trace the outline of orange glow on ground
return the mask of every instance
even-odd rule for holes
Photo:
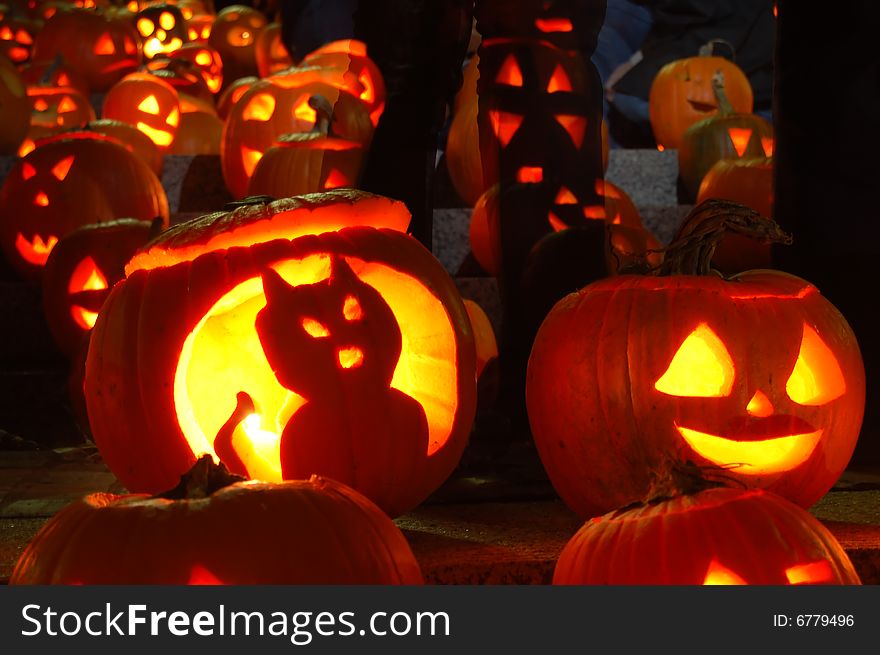
[[[723,343],[707,324],[702,323],[686,338],[675,354],[666,371],[655,383],[655,389],[669,395],[691,397],[720,397],[730,395],[735,375],[735,369],[732,359]]]
[[[691,449],[705,459],[719,466],[737,465],[734,471],[739,474],[752,475],[774,474],[792,470],[807,460],[811,456],[823,433],[822,429],[809,433],[791,435],[755,441],[740,441],[690,429],[676,425],[679,432]]]
[[[752,133],[752,129],[748,128],[734,128],[732,127],[728,129],[729,137],[739,157],[743,156],[748,146]]]
[[[16,248],[18,252],[24,260],[31,264],[40,266],[44,265],[52,249],[54,248],[58,241],[57,237],[53,236],[49,236],[45,241],[39,235],[35,235],[32,241],[27,240],[21,233],[18,233],[16,239]]]
[[[180,426],[194,454],[208,453],[216,456],[212,444],[215,435],[234,412],[238,392],[245,391],[254,401],[256,412],[236,426],[232,439],[233,446],[252,477],[272,481],[280,480],[279,441],[285,425],[304,402],[302,397],[280,385],[266,358],[254,325],[257,314],[266,304],[261,277],[255,277],[243,282],[219,299],[194,328],[183,344],[174,379],[174,399]],[[457,405],[454,334],[448,315],[439,300],[417,281],[382,264],[345,259],[361,280],[377,289],[391,308],[400,326],[403,337],[403,348],[390,385],[422,404],[428,418],[429,434],[428,454],[435,452],[446,442]],[[311,284],[327,278],[331,272],[329,256],[318,254],[299,260],[286,260],[272,266],[290,285]],[[358,358],[353,352],[346,361],[353,362]],[[417,344],[420,353],[413,353],[413,344]]]

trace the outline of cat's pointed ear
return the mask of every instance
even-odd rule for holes
[[[280,298],[281,294],[290,286],[281,276],[278,272],[271,268],[267,268],[262,274],[262,279],[264,294],[268,304],[272,304],[275,300]]]

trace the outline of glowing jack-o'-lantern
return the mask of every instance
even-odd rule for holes
[[[475,408],[475,347],[467,314],[453,282],[436,259],[403,231],[410,218],[402,203],[352,190],[338,190],[271,202],[246,203],[231,212],[210,215],[170,229],[130,260],[126,279],[116,285],[102,309],[91,337],[84,390],[94,439],[111,469],[130,490],[158,490],[173,482],[200,454],[209,453],[252,478],[280,480],[320,473],[351,484],[393,516],[416,506],[452,472],[464,448]]]
[[[87,84],[83,76],[70,69],[59,57],[54,61],[30,62],[20,68],[22,80],[29,87],[39,86],[56,87],[71,87],[87,98],[90,92]]]
[[[772,155],[773,139],[773,129],[771,124],[756,114],[736,114],[726,96],[723,77],[720,73],[713,76],[712,85],[718,101],[718,112],[713,116],[693,124],[683,135],[678,154],[679,170],[683,184],[690,194],[695,197],[704,176],[717,161],[728,158],[736,159],[768,156],[768,150]]]
[[[53,60],[60,54],[65,64],[85,78],[92,91],[106,91],[116,82],[139,66],[141,58],[141,46],[136,29],[124,18],[110,18],[95,11],[77,10],[58,12],[49,19],[35,39],[33,57],[35,61]]]
[[[99,134],[121,145],[147,163],[157,176],[161,175],[163,164],[163,155],[150,138],[134,126],[124,122],[105,118],[90,122],[85,126],[84,131]]]
[[[178,7],[172,4],[164,3],[156,3],[148,6],[139,11],[134,18],[135,25],[143,43],[143,52],[146,59],[150,59],[161,54],[170,54],[181,47],[189,40],[183,15]]]
[[[32,128],[39,128],[38,132],[31,130],[30,137],[35,140],[40,136],[76,127],[81,127],[95,119],[95,113],[88,99],[71,87],[53,87],[40,85],[28,87],[27,92],[32,106],[31,123]]]
[[[213,94],[218,93],[222,87],[223,77],[222,61],[219,53],[208,45],[197,43],[188,43],[172,54],[172,59],[185,59],[193,64],[201,75],[209,91]]]
[[[101,135],[80,132],[72,135],[63,134],[48,139],[16,164],[9,173],[0,192],[0,246],[11,265],[23,276],[35,280],[39,279],[49,254],[60,238],[85,224],[107,222],[123,215],[149,221],[160,215],[166,225],[169,214],[167,201],[161,183],[145,162],[122,146]]]
[[[700,227],[666,248],[664,264],[652,276],[625,275],[597,282],[558,302],[541,327],[528,364],[527,400],[530,423],[540,456],[553,484],[568,505],[585,517],[646,497],[651,472],[667,457],[727,468],[727,473],[749,487],[767,488],[805,507],[817,501],[833,484],[848,462],[858,437],[865,402],[864,369],[855,336],[840,313],[807,281],[778,271],[754,270],[727,279],[708,273],[713,248],[728,228],[774,241],[787,238],[774,223],[733,202],[707,201],[693,210]]]
[[[697,196],[698,203],[711,198],[733,201],[748,206],[764,216],[773,216],[773,198],[774,194],[773,161],[771,157],[750,157],[746,158],[722,159],[715,163],[704,177]],[[734,273],[754,268],[769,268],[771,263],[771,252],[770,245],[732,233],[720,242],[712,259],[713,266],[726,274]],[[765,142],[764,147],[772,153],[772,142]]]
[[[665,498],[615,511],[587,522],[562,550],[552,579],[554,584],[726,585],[805,585],[860,584],[859,577],[844,550],[827,528],[806,511],[774,494],[759,490],[714,488]],[[629,557],[622,564],[619,553],[624,544]]]
[[[255,54],[257,35],[267,24],[266,17],[259,11],[243,5],[232,5],[226,7],[219,12],[214,20],[208,40],[209,44],[220,53],[223,61],[225,80],[229,83],[241,77],[257,75],[258,71]]]
[[[10,580],[10,584],[169,584],[180,585],[257,584],[422,584],[421,571],[403,535],[390,519],[368,500],[344,484],[320,477],[281,483],[247,482],[224,471],[210,470],[208,457],[197,464],[180,486],[159,496],[94,494],[72,503],[52,518],[22,553]],[[127,550],[110,545],[121,539],[133,539]],[[167,542],[172,533],[177,543],[172,549]]]
[[[368,107],[373,125],[376,126],[384,110],[386,95],[384,79],[377,65],[368,57],[366,43],[353,39],[330,42],[310,53],[300,62],[300,66],[313,66],[334,68],[351,73],[360,85],[359,90],[353,86],[347,89],[359,97]]]
[[[86,225],[77,229],[60,239],[47,260],[42,283],[42,295],[44,314],[53,337],[60,350],[69,357],[73,356],[86,334],[93,326],[100,308],[113,285],[124,277],[124,266],[133,254],[155,235],[149,222],[131,219],[120,219],[103,223]],[[157,224],[155,230],[162,226]]]
[[[12,154],[17,150],[27,133],[30,121],[30,103],[26,94],[26,88],[14,66],[6,58],[0,57],[0,154]]]
[[[225,88],[217,99],[217,113],[222,119],[226,120],[232,108],[250,87],[260,79],[256,77],[240,78]]]
[[[17,65],[25,64],[30,59],[35,37],[39,29],[39,24],[34,21],[15,17],[10,14],[0,17],[0,55],[4,56]]]
[[[666,64],[655,76],[649,94],[649,116],[656,143],[663,148],[679,148],[685,131],[693,124],[715,114],[719,109],[712,85],[712,77],[720,71],[724,77],[727,96],[735,112],[748,114],[752,112],[753,102],[752,89],[744,72],[731,61],[722,57],[711,56],[712,46],[708,44],[701,51],[700,56],[681,59]]]
[[[197,14],[186,20],[186,26],[188,39],[192,42],[208,43],[214,21],[214,15]]]
[[[180,122],[180,105],[177,91],[167,82],[149,73],[139,72],[128,75],[111,88],[105,96],[102,116],[129,123],[149,137],[160,150],[167,150],[173,142]]]
[[[282,135],[274,146],[268,150],[258,163],[251,178],[248,189],[248,195],[266,195],[276,197],[286,197],[343,187],[357,187],[364,153],[363,145],[355,141],[338,138],[330,130],[332,119],[332,109],[327,101],[318,95],[310,99],[310,106],[318,112],[318,119],[312,132]]]
[[[318,120],[318,112],[309,104],[312,96],[320,96],[327,100],[332,108],[332,132],[340,138],[355,141],[367,146],[372,138],[373,128],[366,106],[353,95],[344,90],[343,76],[333,69],[307,68],[293,68],[255,83],[245,92],[231,110],[226,121],[221,152],[222,168],[226,186],[235,198],[244,197],[251,177],[261,157],[282,134],[308,132],[313,130]]]
[[[269,24],[258,33],[255,48],[255,56],[259,77],[265,77],[283,70],[292,66],[293,62],[282,40],[281,24],[276,22]]]

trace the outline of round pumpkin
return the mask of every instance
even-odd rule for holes
[[[230,5],[222,9],[214,19],[208,39],[208,44],[220,53],[223,63],[225,84],[228,84],[242,77],[258,75],[255,49],[258,33],[268,24],[265,15],[260,11],[244,5]]]
[[[256,199],[234,209],[175,226],[130,260],[126,279],[116,285],[102,309],[92,335],[86,370],[85,393],[94,439],[109,467],[130,490],[155,492],[170,485],[201,453],[215,454],[233,470],[265,481],[298,478],[316,473],[348,483],[394,516],[413,508],[442,483],[455,467],[466,442],[475,409],[475,371],[473,333],[455,284],[436,259],[404,232],[410,218],[402,202],[351,190],[338,190],[272,202]]]
[[[143,51],[145,59],[150,60],[157,56],[170,54],[177,50],[189,40],[184,18],[180,10],[176,5],[164,2],[153,2],[139,10],[133,18],[134,23],[143,43]]]
[[[82,226],[60,239],[47,260],[42,283],[42,302],[47,324],[59,350],[70,358],[74,355],[84,336],[93,326],[101,306],[115,283],[124,277],[124,266],[134,253],[155,235],[150,222],[134,219],[120,219]]]
[[[724,76],[728,98],[735,111],[748,114],[753,110],[753,92],[745,74],[734,62],[722,57],[710,56],[711,48],[704,48],[701,56],[684,58],[668,63],[659,70],[652,83],[649,93],[649,117],[656,143],[663,148],[679,148],[685,131],[693,124],[718,112],[718,107],[711,81],[716,72],[720,71]]]
[[[84,77],[91,91],[105,91],[124,76],[138,68],[141,58],[141,44],[136,30],[125,18],[112,18],[98,12],[75,9],[55,13],[46,23],[35,39],[33,61],[52,61],[60,54],[65,64]]]
[[[331,129],[338,137],[359,142],[368,147],[374,131],[366,106],[353,95],[344,90],[344,76],[333,69],[305,68],[293,68],[254,83],[231,109],[226,120],[221,151],[221,161],[225,183],[233,197],[241,198],[246,195],[248,184],[259,160],[282,134],[312,131],[319,119],[317,111],[308,104],[313,96],[321,96],[331,104],[333,117]]]
[[[127,76],[114,85],[107,93],[104,99],[102,117],[129,123],[149,137],[160,151],[167,152],[173,142],[180,124],[180,105],[178,93],[172,85],[156,76],[146,72],[137,72]]]
[[[71,87],[75,89],[82,95],[88,97],[90,92],[84,77],[65,65],[62,58],[58,57],[53,61],[30,62],[20,69],[22,79],[28,87],[42,85],[53,87]]]
[[[721,159],[715,163],[703,178],[697,197],[698,204],[711,198],[732,201],[745,205],[765,216],[773,217],[774,175],[772,157],[749,157],[745,158]],[[724,273],[730,274],[754,268],[771,268],[771,249],[769,244],[735,234],[730,234],[719,243],[712,260],[712,265]]]
[[[320,477],[281,483],[243,482],[208,471],[199,483],[190,476],[187,488],[174,490],[166,496],[94,494],[72,503],[55,515],[29,544],[15,567],[9,584],[164,584],[168,585],[367,584],[422,584],[421,571],[402,533],[373,503],[343,484]]]
[[[827,528],[805,510],[774,494],[759,490],[712,488],[692,494],[678,495],[616,510],[587,522],[562,550],[553,575],[553,584],[604,585],[797,585],[860,584],[859,577],[844,550]]]
[[[143,159],[157,176],[161,174],[163,163],[163,155],[153,141],[145,134],[131,124],[107,118],[92,121],[85,126],[84,131],[103,135],[108,138],[119,143],[131,152]]]
[[[667,247],[663,266],[652,275],[623,275],[596,282],[558,301],[540,328],[529,360],[526,393],[530,425],[543,464],[562,499],[581,516],[594,516],[646,497],[653,470],[666,459],[692,460],[699,464],[726,467],[728,474],[746,486],[771,490],[807,508],[832,486],[848,463],[858,437],[865,403],[864,368],[856,339],[843,316],[808,281],[772,269],[749,271],[726,279],[710,273],[709,258],[727,228],[777,241],[787,238],[774,223],[741,206],[712,200],[696,208],[692,217],[708,212],[699,229]]]
[[[168,154],[193,155],[204,154],[219,155],[224,123],[217,115],[212,103],[180,93],[179,97],[181,110],[181,117],[179,127],[173,143]]]
[[[208,45],[203,43],[187,43],[169,56],[173,59],[183,59],[192,63],[200,73],[209,91],[214,95],[220,91],[223,81],[223,73],[222,60],[219,53]]]
[[[37,281],[40,277],[48,255],[59,239],[82,225],[110,221],[120,217],[131,217],[149,221],[160,215],[167,226],[169,216],[168,203],[161,183],[145,162],[122,146],[101,135],[79,132],[60,135],[47,139],[14,166],[7,177],[0,193],[0,245],[8,261],[22,276]]]
[[[226,120],[232,108],[250,87],[260,79],[252,75],[251,77],[240,78],[231,84],[225,87],[218,97],[217,102],[217,113],[222,119]]]
[[[30,102],[26,94],[26,88],[14,66],[6,59],[0,56],[0,154],[7,155],[14,154],[17,150],[26,136],[29,129],[31,109]]]
[[[248,186],[248,195],[266,195],[276,197],[287,197],[342,187],[357,187],[364,155],[364,148],[360,142],[336,137],[329,129],[332,122],[332,109],[323,97],[315,96],[308,102],[320,115],[312,132],[282,135],[258,162]]]
[[[269,24],[258,33],[255,46],[255,56],[259,77],[265,77],[293,66],[293,62],[282,40],[282,23],[274,22]]]

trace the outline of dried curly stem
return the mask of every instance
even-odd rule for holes
[[[674,240],[665,249],[664,261],[653,273],[657,275],[709,275],[712,271],[710,264],[718,243],[729,233],[738,233],[758,240],[764,243],[780,243],[788,245],[792,242],[792,237],[781,229],[775,221],[741,204],[725,200],[709,199],[696,206],[687,216]]]
[[[244,481],[248,478],[230,473],[224,464],[215,464],[211,455],[203,454],[188,472],[181,476],[180,481],[174,488],[153,497],[174,500],[187,500],[204,498],[208,497],[220,489],[238,482]]]

